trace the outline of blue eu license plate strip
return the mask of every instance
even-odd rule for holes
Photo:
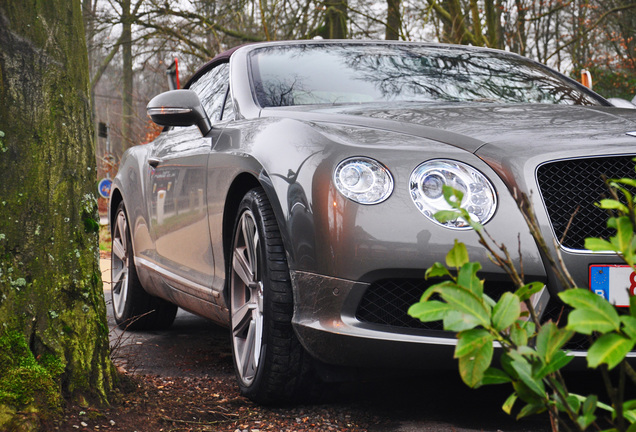
[[[634,294],[636,286],[636,274],[631,266],[623,265],[591,265],[589,277],[590,285],[590,289],[613,304],[620,307],[625,307],[629,306],[629,298]]]

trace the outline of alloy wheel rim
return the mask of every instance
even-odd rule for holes
[[[123,311],[128,295],[128,247],[126,234],[127,230],[127,221],[124,211],[120,211],[117,215],[113,231],[111,261],[111,289],[114,313],[118,319],[123,315]]]
[[[232,260],[231,291],[231,306],[233,349],[238,372],[241,380],[248,385],[253,382],[260,362],[263,331],[263,284],[261,278],[259,253],[260,245],[260,238],[252,212],[248,210],[241,215],[235,236]]]

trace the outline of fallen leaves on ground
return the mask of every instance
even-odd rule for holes
[[[137,432],[190,432],[223,431],[244,432],[279,431],[283,432],[324,431],[366,431],[370,425],[381,423],[379,418],[360,412],[351,413],[340,409],[333,404],[274,408],[263,407],[253,403],[239,394],[233,377],[195,378],[187,377],[173,378],[145,375],[131,376],[127,391],[122,391],[111,407],[104,409],[84,408],[77,406],[68,406],[65,418],[50,429],[62,432],[88,431]]]

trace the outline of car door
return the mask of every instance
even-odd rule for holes
[[[214,258],[211,245],[208,218],[207,187],[207,162],[214,142],[220,135],[223,127],[213,127],[219,124],[227,90],[227,64],[222,64],[203,75],[190,86],[199,96],[213,126],[212,131],[204,138],[197,126],[187,127],[177,127],[165,132],[155,143],[149,159],[150,171],[150,233],[155,245],[155,260],[159,267],[158,271],[163,279],[171,288],[208,301],[213,301],[212,283],[214,276]]]

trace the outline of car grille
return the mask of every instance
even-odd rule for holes
[[[606,211],[595,206],[594,203],[609,196],[608,190],[603,178],[635,178],[633,156],[616,157],[590,158],[559,161],[545,164],[539,167],[537,173],[537,178],[542,196],[556,237],[564,247],[576,250],[584,249],[584,242],[586,237],[598,237],[607,238],[613,234],[613,230],[607,229],[606,224],[608,215]]]
[[[432,330],[443,331],[443,323],[439,321],[424,323],[407,315],[408,308],[419,300],[423,292],[434,283],[423,279],[384,279],[371,284],[364,295],[357,309],[356,317],[360,322],[396,328],[409,329]],[[549,302],[541,318],[542,322],[552,321],[561,327],[566,326],[568,313],[572,310],[568,306],[563,304],[560,300],[553,298]],[[495,301],[506,291],[514,290],[512,283],[486,281],[484,289]],[[585,350],[589,348],[589,336],[577,334],[563,347],[567,350]]]
[[[407,313],[409,307],[418,302],[426,289],[436,282],[428,281],[423,279],[386,279],[375,282],[370,285],[359,304],[355,317],[361,322],[394,327],[403,328],[434,330],[443,330],[443,325],[441,321],[424,323],[414,318],[410,317]],[[510,282],[492,282],[486,281],[484,291],[493,298],[497,299],[506,291],[514,289]]]

